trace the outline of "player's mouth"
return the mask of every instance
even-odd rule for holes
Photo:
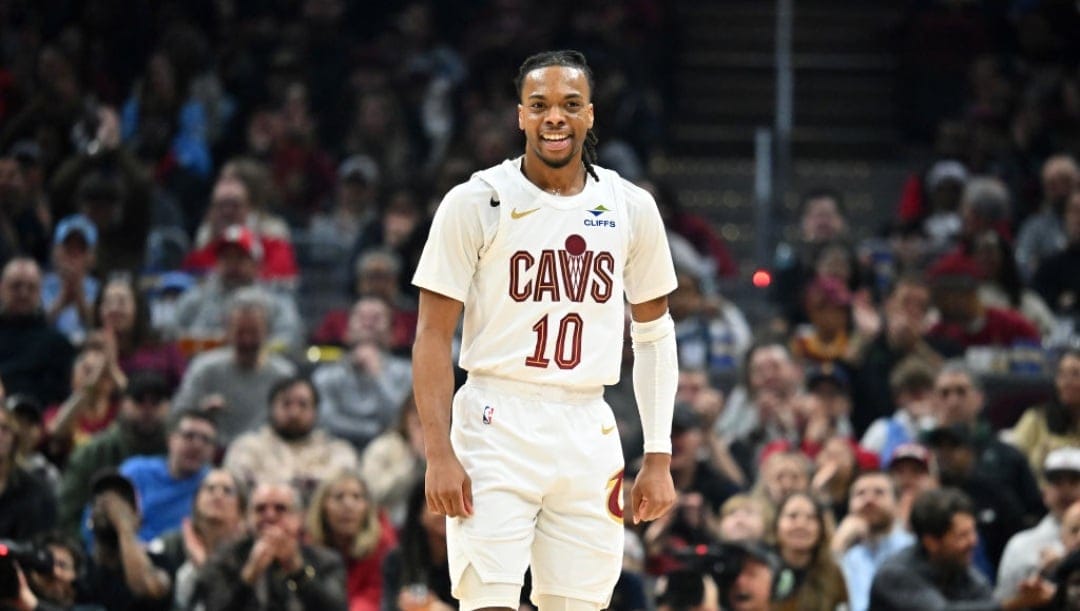
[[[569,134],[555,133],[546,133],[540,135],[543,150],[554,152],[564,151],[570,147],[571,143],[571,138]]]

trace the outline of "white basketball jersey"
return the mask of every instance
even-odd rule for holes
[[[451,190],[440,203],[413,281],[415,285],[465,303],[460,366],[469,372],[536,383],[591,388],[618,382],[624,331],[624,297],[636,304],[669,294],[677,285],[663,224],[652,196],[610,171],[595,167],[599,181],[589,177],[582,193],[565,198],[546,193],[524,178],[519,158],[477,173],[469,181]]]

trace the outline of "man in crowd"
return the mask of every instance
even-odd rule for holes
[[[978,540],[973,506],[962,492],[950,487],[923,493],[916,501],[912,510],[911,523],[916,543],[894,554],[879,567],[871,585],[870,608],[876,611],[906,611],[914,609],[933,611],[956,609],[975,611],[1017,610],[1046,604],[1052,599],[1055,590],[1052,584],[1036,576],[1023,581],[1015,596],[1005,601],[994,601],[990,584],[971,564]]]
[[[80,345],[84,341],[92,324],[93,307],[99,288],[99,282],[92,274],[95,261],[95,249],[97,242],[97,229],[87,217],[77,214],[66,217],[59,222],[54,233],[52,253],[52,270],[43,277],[42,297],[47,319],[55,328],[66,336],[73,345]]]
[[[166,456],[135,456],[127,459],[120,466],[120,473],[132,482],[139,497],[144,518],[138,533],[139,540],[145,543],[166,532],[180,527],[182,522],[189,514],[202,479],[207,473],[216,448],[216,425],[213,413],[205,410],[175,412],[170,418],[167,442],[168,451]]]
[[[728,589],[724,608],[734,611],[769,611],[775,585],[779,582],[777,575],[782,569],[780,560],[762,544],[755,542],[740,543],[739,548],[745,551],[739,573]]]
[[[831,544],[833,552],[840,560],[853,611],[864,611],[868,608],[871,583],[878,567],[891,555],[913,543],[914,539],[896,519],[897,490],[888,474],[877,471],[869,471],[858,476],[851,486],[848,514],[839,524]]]
[[[16,257],[8,262],[0,275],[0,376],[8,393],[29,393],[45,404],[62,402],[67,395],[71,365],[75,355],[74,350],[65,337],[50,326],[41,307],[41,294],[42,274],[38,265],[32,258]]]
[[[290,482],[307,497],[320,482],[343,470],[357,468],[359,464],[358,456],[352,446],[316,427],[318,415],[319,395],[310,381],[302,377],[289,377],[276,382],[269,394],[269,423],[258,430],[243,434],[232,442],[224,459],[224,466],[249,482],[264,481],[275,479]]]
[[[1027,460],[1016,448],[999,440],[986,422],[981,419],[985,396],[979,384],[979,378],[961,361],[949,361],[939,370],[935,379],[932,397],[932,412],[939,427],[952,428],[969,436],[973,444],[976,460],[973,470],[995,487],[1009,491],[1019,502],[1025,522],[1033,524],[1045,513],[1039,489]]]
[[[941,315],[941,320],[929,330],[929,337],[942,342],[951,342],[964,349],[974,346],[984,346],[1006,348],[1020,342],[1030,342],[1038,345],[1042,338],[1037,327],[1015,310],[984,306],[978,295],[978,288],[984,272],[969,255],[956,251],[943,257],[933,264],[927,273],[931,281],[934,304]]]
[[[392,317],[390,306],[379,297],[361,297],[352,307],[346,333],[348,352],[337,362],[322,365],[313,373],[312,380],[321,397],[319,408],[321,423],[332,433],[348,440],[359,452],[373,439],[398,420],[398,412],[412,385],[411,363],[407,360],[393,355],[388,351]]]
[[[241,225],[234,225],[227,228],[212,246],[216,255],[212,273],[199,285],[186,291],[177,302],[175,314],[177,333],[182,336],[206,337],[219,336],[226,332],[228,321],[227,303],[239,293],[258,289],[264,296],[270,343],[282,349],[291,350],[300,347],[303,335],[303,325],[296,302],[290,294],[271,288],[259,280],[259,262],[263,256],[262,247],[250,229]]]
[[[303,504],[298,491],[284,483],[261,483],[254,490],[250,499],[248,519],[253,534],[228,546],[205,564],[196,584],[194,600],[207,611],[220,611],[286,609],[316,609],[328,611],[343,611],[347,608],[345,588],[345,570],[339,555],[326,549],[302,543]]]
[[[295,366],[285,358],[267,350],[269,308],[264,293],[257,289],[238,291],[227,306],[228,344],[196,356],[188,367],[174,401],[175,411],[190,409],[199,406],[218,410],[218,433],[222,443],[226,444],[236,436],[256,429],[266,421],[266,398],[276,382],[295,373]]]
[[[995,594],[1000,600],[1014,595],[1023,579],[1037,570],[1045,553],[1059,549],[1062,519],[1067,509],[1080,498],[1080,447],[1068,447],[1055,450],[1048,454],[1044,464],[1045,482],[1042,486],[1044,501],[1050,512],[1034,527],[1018,533],[1007,542],[999,568]]]
[[[91,510],[89,520],[93,536],[93,548],[79,593],[78,604],[99,605],[107,609],[124,609],[132,611],[170,610],[170,581],[166,572],[156,564],[159,560],[147,553],[137,536],[142,517],[137,494],[131,482],[112,468],[99,472],[91,482]]]

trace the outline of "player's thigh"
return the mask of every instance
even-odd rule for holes
[[[542,492],[534,466],[539,459],[528,455],[530,451],[521,438],[523,428],[514,415],[522,410],[514,398],[503,397],[466,386],[455,396],[452,435],[455,451],[472,482],[473,513],[470,517],[447,518],[448,562],[457,598],[465,570],[472,565],[483,583],[507,583],[521,585],[529,559]]]
[[[561,485],[544,497],[544,504],[538,517],[532,557],[533,592],[538,595],[551,595],[597,603],[606,604],[621,571],[624,539],[622,500],[623,461],[618,435],[604,433],[606,426],[582,427],[573,433],[580,439],[565,452],[579,452],[574,470],[561,480]]]

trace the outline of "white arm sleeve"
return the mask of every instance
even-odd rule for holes
[[[671,453],[671,428],[678,376],[677,352],[673,318],[666,313],[656,320],[642,323],[632,321],[630,332],[634,354],[633,371],[633,386],[642,424],[645,453]]]

